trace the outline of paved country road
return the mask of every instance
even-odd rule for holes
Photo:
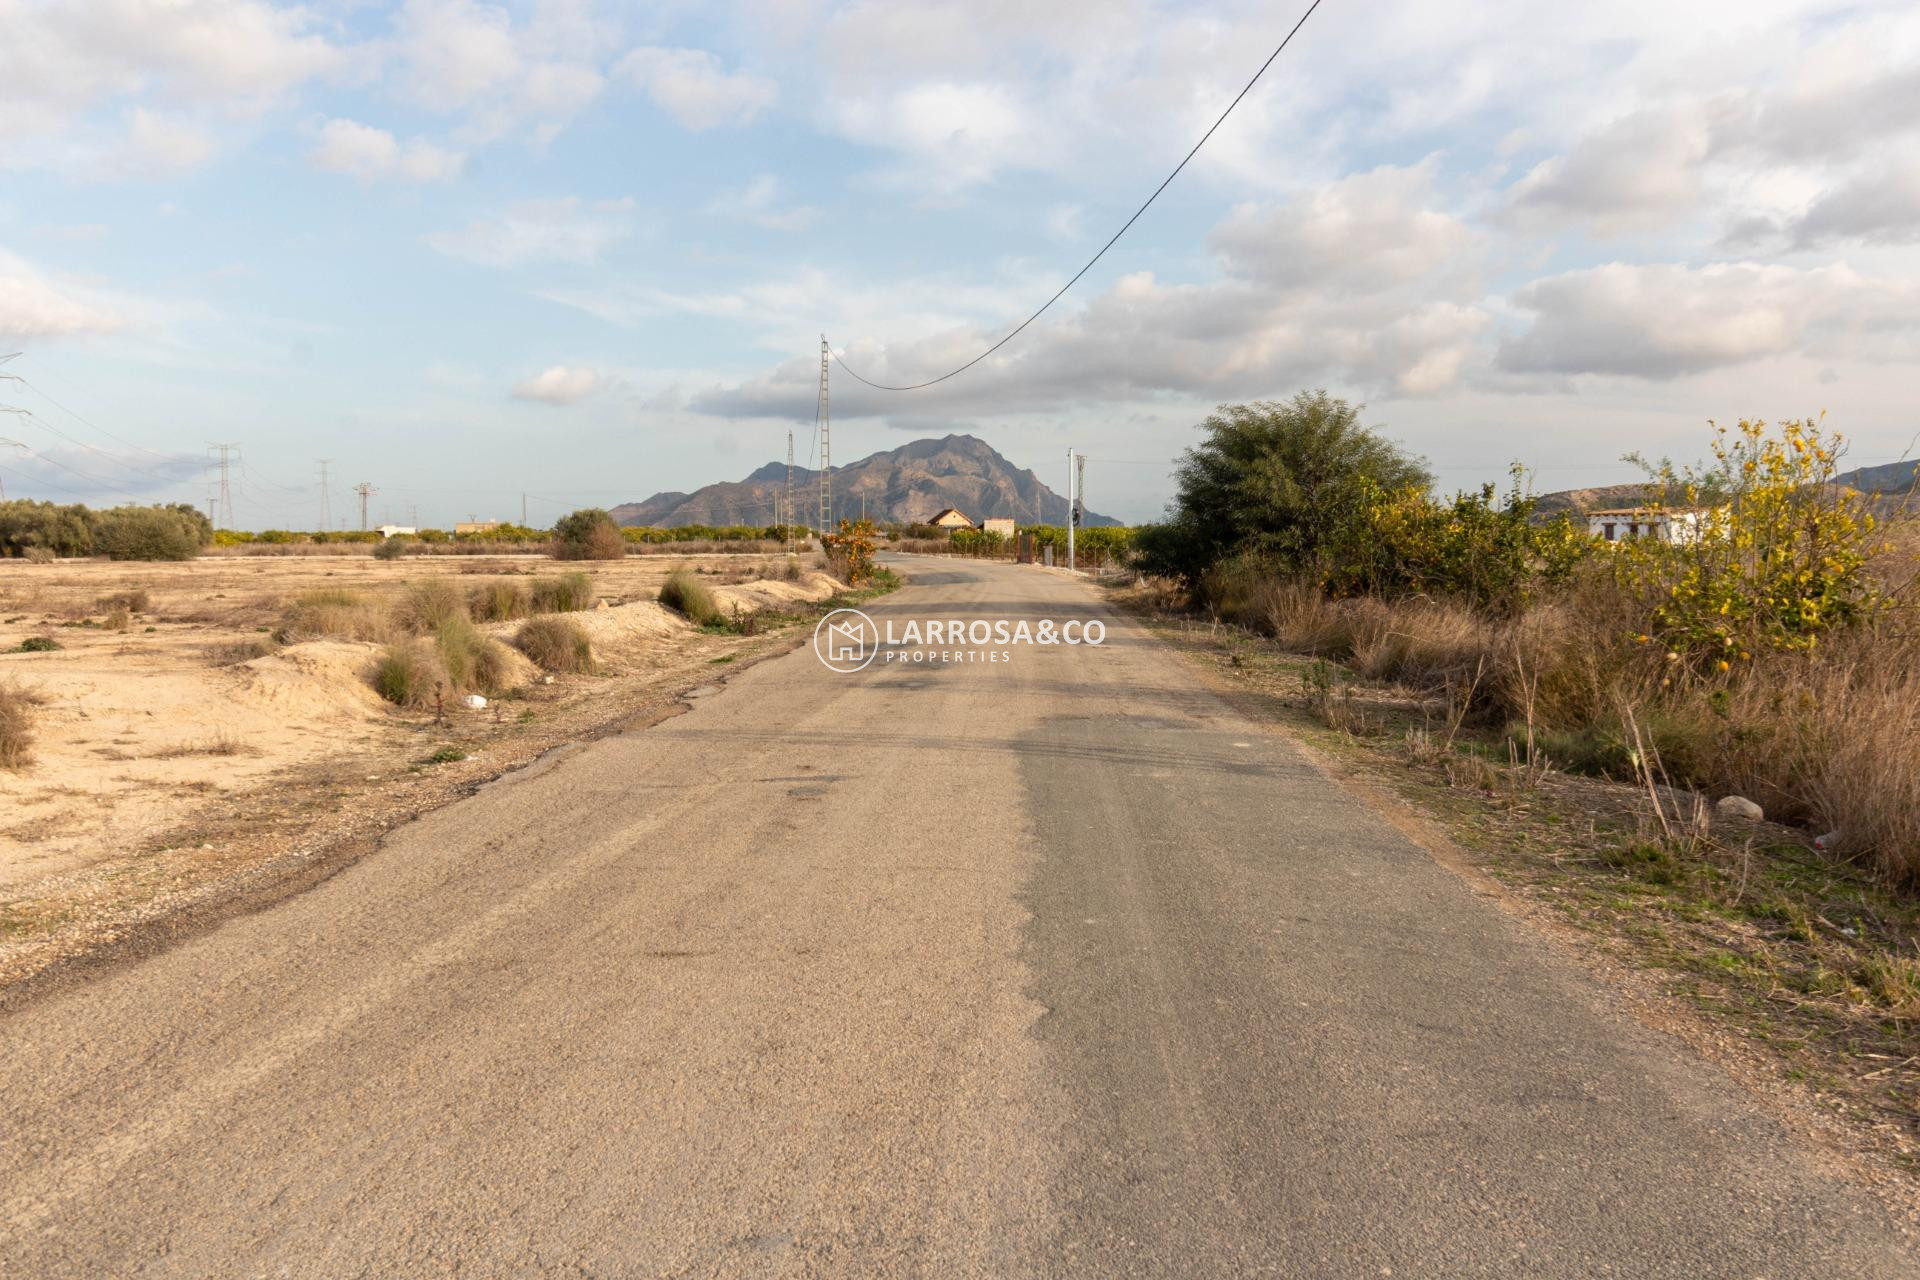
[[[1104,646],[1015,648],[1010,661],[830,673],[806,649],[746,670],[681,718],[582,747],[401,830],[380,850],[309,892],[0,1017],[0,1276],[774,1275],[1075,1276],[1883,1276],[1920,1274],[1911,1246],[1865,1196],[1828,1175],[1714,1069],[1615,1011],[1602,989],[1201,685],[1177,658],[1070,579],[1030,568],[914,560],[914,585],[872,606],[876,619],[1106,619]]]

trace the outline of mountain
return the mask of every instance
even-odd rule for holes
[[[1542,518],[1565,513],[1579,514],[1590,511],[1643,505],[1647,500],[1649,486],[1646,480],[1628,483],[1558,491],[1540,495],[1537,500],[1536,514]]]
[[[1911,459],[1877,466],[1857,468],[1835,477],[1835,483],[1866,493],[1892,496],[1913,493],[1916,486],[1916,469],[1920,464]]]
[[[832,469],[832,496],[835,519],[864,512],[875,522],[923,522],[947,507],[955,507],[977,523],[992,517],[1011,517],[1021,525],[1065,523],[1067,503],[1029,470],[1016,468],[986,442],[967,435],[949,435],[940,439],[923,439]],[[786,463],[770,461],[741,481],[712,484],[692,493],[664,492],[640,502],[620,504],[610,511],[617,522],[629,526],[672,527],[689,524],[726,525],[766,525],[776,522],[775,504],[785,488]],[[796,465],[793,470],[796,521],[803,524],[817,522],[820,472]],[[1117,526],[1120,521],[1086,510],[1082,522],[1089,526]]]

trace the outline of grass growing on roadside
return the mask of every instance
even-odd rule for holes
[[[445,618],[434,631],[434,642],[440,667],[453,691],[475,690],[490,695],[502,692],[510,677],[511,666],[505,646],[482,633],[462,614]]]
[[[544,671],[552,673],[573,674],[590,672],[594,666],[590,639],[578,623],[566,618],[549,616],[532,619],[523,625],[516,634],[513,644]]]
[[[537,576],[532,579],[530,593],[530,606],[533,613],[558,613],[582,611],[590,607],[595,599],[591,575],[582,570],[551,576]]]
[[[435,646],[421,639],[409,639],[387,645],[375,662],[372,685],[382,698],[402,708],[417,709],[434,705],[436,691],[446,688],[447,678],[440,666]]]
[[[661,604],[680,613],[693,623],[702,627],[726,621],[708,587],[683,570],[674,570],[666,579],[659,590],[658,599]]]

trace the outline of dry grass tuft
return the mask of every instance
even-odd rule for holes
[[[553,576],[539,576],[532,579],[530,591],[530,610],[536,614],[573,612],[588,609],[594,602],[594,590],[591,576],[582,570]]]
[[[477,620],[487,622],[510,621],[528,617],[532,611],[529,593],[523,584],[513,581],[493,581],[474,587],[469,595],[469,605],[472,616]]]
[[[283,643],[332,638],[379,643],[391,639],[396,629],[389,611],[378,601],[356,592],[339,589],[319,589],[301,593],[288,609],[273,637]]]
[[[0,768],[16,772],[31,763],[31,745],[34,740],[32,729],[33,709],[46,701],[44,695],[15,683],[0,684]]]
[[[585,631],[574,621],[560,617],[541,617],[529,621],[521,627],[515,637],[514,644],[544,671],[568,674],[586,673],[594,670],[591,643]]]
[[[402,708],[415,709],[434,706],[436,692],[447,689],[447,677],[440,665],[435,645],[415,637],[389,644],[377,659],[372,676],[373,687],[384,699]]]
[[[416,635],[432,635],[452,620],[467,621],[469,617],[466,595],[454,580],[446,578],[431,578],[410,584],[395,611],[396,620],[402,628]]]
[[[707,625],[724,619],[708,587],[683,570],[674,570],[661,585],[658,597],[660,603],[680,613],[696,625]]]

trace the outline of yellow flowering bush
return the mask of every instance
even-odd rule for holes
[[[1673,513],[1692,511],[1695,524],[1676,523],[1678,540],[1636,539],[1617,544],[1616,573],[1649,609],[1649,620],[1635,640],[1659,644],[1694,673],[1725,672],[1761,649],[1810,650],[1824,633],[1869,615],[1880,603],[1867,563],[1876,550],[1875,517],[1863,496],[1833,484],[1842,442],[1818,421],[1740,421],[1734,429],[1714,424],[1713,462],[1701,468],[1655,467],[1654,478],[1665,494],[1679,498]]]

